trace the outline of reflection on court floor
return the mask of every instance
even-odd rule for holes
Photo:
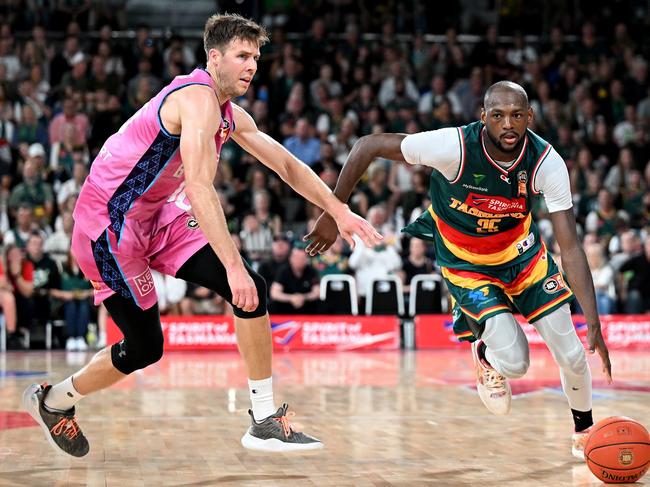
[[[54,352],[8,353],[0,356],[0,485],[287,485],[369,485],[594,486],[602,484],[570,456],[571,414],[560,388],[558,371],[548,351],[532,350],[529,374],[512,383],[515,395],[510,416],[494,417],[485,410],[473,388],[475,374],[467,345],[454,350],[402,352],[295,352],[274,355],[274,375],[277,403],[288,402],[305,429],[324,440],[327,448],[322,454],[270,456],[247,452],[238,441],[247,426],[248,397],[244,367],[237,353],[168,353],[159,364],[134,374],[116,386],[85,399],[78,405],[78,419],[91,443],[91,453],[81,461],[54,454],[34,423],[19,410],[20,393],[32,381],[56,382],[76,370],[90,358],[90,354]],[[602,378],[597,357],[590,357],[594,382],[594,416],[625,415],[650,425],[650,352],[612,352],[614,384],[607,387]]]

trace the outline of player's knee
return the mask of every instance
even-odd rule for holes
[[[151,334],[146,341],[139,342],[134,339],[128,340],[124,340],[112,346],[111,353],[113,364],[119,371],[125,374],[129,374],[133,372],[144,368],[157,362],[163,357],[164,338],[161,330],[160,333]]]
[[[523,377],[526,373],[529,367],[529,363],[528,360],[511,363],[501,363],[501,371],[506,378],[515,379]]]
[[[264,316],[267,311],[267,286],[264,278],[255,271],[249,270],[249,273],[255,284],[257,292],[258,301],[258,305],[256,309],[249,312],[245,312],[238,308],[233,307],[233,312],[237,317],[244,318],[254,318]]]
[[[566,372],[575,375],[580,375],[584,374],[587,368],[587,363],[585,351],[581,344],[569,351],[561,353],[557,353],[555,358],[558,366]]]
[[[502,353],[499,359],[499,368],[502,374],[508,378],[514,379],[519,378],[525,375],[529,367],[530,362],[529,359],[529,352],[527,347],[520,349],[513,347],[506,352],[508,353]]]

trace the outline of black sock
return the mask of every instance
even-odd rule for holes
[[[592,410],[586,411],[580,411],[571,409],[575,426],[575,432],[579,432],[583,431],[587,429],[593,425]]]

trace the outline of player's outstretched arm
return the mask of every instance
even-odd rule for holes
[[[597,308],[593,282],[586,256],[576,234],[576,223],[572,208],[550,213],[555,236],[560,247],[562,264],[572,288],[583,310],[588,327],[588,347],[590,353],[598,352],[603,364],[603,372],[610,383],[611,379],[611,364],[607,347],[603,338]]]
[[[334,193],[342,202],[347,202],[354,188],[373,160],[378,157],[383,157],[387,159],[401,161],[405,160],[401,150],[401,143],[406,134],[397,134],[383,133],[364,136],[357,141],[353,147],[338,179]],[[302,239],[309,242],[306,251],[312,255],[324,252],[333,244],[337,237],[336,224],[330,215],[325,213],[320,216],[311,232]]]
[[[182,103],[177,103],[181,125],[180,151],[185,173],[185,192],[192,206],[193,212],[204,234],[227,271],[228,281],[233,297],[233,305],[247,312],[255,310],[259,303],[256,286],[244,266],[238,251],[229,234],[226,219],[213,183],[216,174],[218,161],[214,137],[219,127],[220,109],[214,92],[209,88],[201,86],[192,86],[184,89]]]
[[[233,105],[235,124],[234,140],[245,150],[274,171],[297,192],[310,201],[324,210],[333,217],[343,238],[354,247],[353,235],[358,235],[367,246],[373,246],[383,238],[367,221],[350,211],[348,206],[337,199],[321,179],[305,164],[294,156],[285,148],[271,137],[259,131],[253,119],[240,107]]]

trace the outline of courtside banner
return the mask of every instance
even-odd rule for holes
[[[275,350],[393,350],[398,349],[400,344],[399,321],[396,316],[377,316],[363,317],[332,315],[275,316],[271,316],[273,342]],[[236,339],[233,318],[228,316],[162,316],[161,320],[166,350],[236,350]],[[122,339],[122,334],[110,318],[107,325],[107,334],[110,344]]]
[[[610,349],[635,350],[650,350],[650,315],[605,315],[600,317],[604,337]],[[416,348],[423,349],[452,348],[459,344],[453,332],[451,316],[447,315],[420,315],[415,318],[415,326]],[[531,347],[535,348],[546,346],[533,326],[529,324],[520,316],[516,316],[524,331]],[[579,337],[586,345],[587,326],[583,316],[575,314],[572,318]]]

